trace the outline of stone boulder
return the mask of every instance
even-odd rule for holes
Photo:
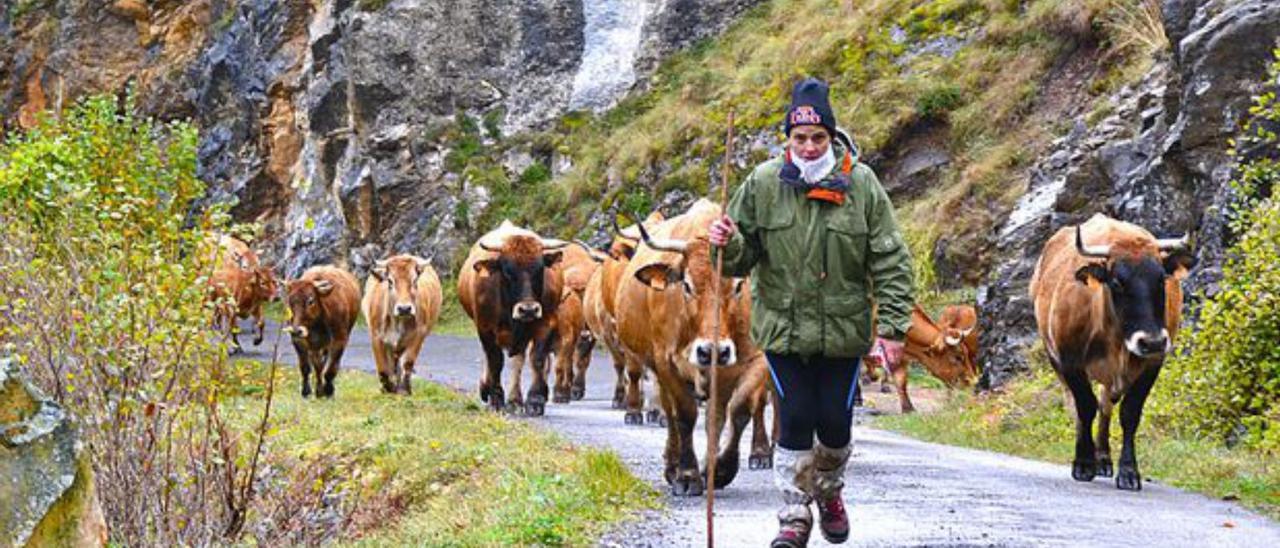
[[[61,407],[43,394],[26,379],[15,360],[0,357],[0,502],[0,546],[104,546],[107,539],[107,529],[95,490],[93,475],[88,453],[79,439],[71,419]]]

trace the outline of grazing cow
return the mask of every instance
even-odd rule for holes
[[[214,324],[226,329],[232,344],[232,352],[240,352],[236,321],[252,316],[257,330],[254,339],[254,345],[260,345],[265,336],[265,320],[263,312],[263,304],[275,299],[278,289],[277,281],[271,269],[259,264],[258,254],[243,241],[228,235],[211,235],[205,241],[214,258],[213,271],[210,280],[210,298],[215,301]]]
[[[589,366],[596,339],[585,323],[583,300],[589,281],[604,259],[603,255],[593,251],[583,243],[564,248],[562,259],[557,266],[561,272],[564,285],[556,316],[556,327],[559,337],[556,346],[556,378],[552,401],[559,403],[567,403],[572,400],[581,400],[585,395],[586,372]]]
[[[968,355],[970,363],[976,368],[978,364],[977,358],[978,350],[977,312],[975,307],[968,305],[947,305],[938,319],[938,326],[942,329],[945,343],[949,346],[955,346],[963,344]]]
[[[286,289],[286,301],[291,313],[288,325],[285,329],[291,337],[298,358],[302,381],[301,393],[304,398],[312,394],[309,379],[311,372],[315,372],[317,397],[334,397],[334,380],[339,370],[340,361],[359,313],[360,291],[356,278],[348,272],[333,266],[324,265],[308,268],[299,279],[288,282]]]
[[[1179,328],[1182,300],[1181,281],[1195,261],[1185,250],[1187,238],[1174,240],[1158,239],[1144,228],[1099,214],[1079,226],[1060,229],[1044,246],[1029,287],[1040,335],[1053,368],[1071,394],[1076,409],[1077,427],[1072,476],[1077,481],[1090,481],[1096,476],[1110,477],[1113,473],[1109,444],[1109,429],[1113,405],[1120,402],[1123,445],[1115,478],[1117,489],[1141,490],[1141,479],[1136,460],[1134,438],[1146,400]],[[1096,444],[1091,438],[1093,421],[1101,402],[1101,411]],[[1101,398],[1096,397],[1090,380],[1101,384]]]
[[[613,408],[627,410],[623,420],[628,424],[644,424],[646,417],[651,422],[660,422],[661,415],[656,404],[656,389],[650,385],[649,390],[643,390],[640,383],[652,384],[651,377],[640,363],[628,363],[617,334],[616,295],[628,263],[634,254],[639,243],[640,235],[638,227],[633,226],[618,232],[603,263],[589,281],[583,300],[587,325],[598,340],[603,342],[611,355],[617,378],[613,401]],[[656,226],[666,219],[660,212],[655,211],[642,222],[647,226]]]
[[[486,366],[480,382],[480,398],[497,411],[506,406],[506,395],[501,385],[504,352],[514,359],[510,391],[512,408],[523,404],[528,415],[537,416],[544,414],[548,391],[546,380],[546,363],[557,341],[556,314],[563,288],[561,272],[554,268],[568,242],[542,238],[535,233],[504,221],[498,228],[484,235],[472,248],[458,276],[458,296],[463,309],[474,322],[486,356]],[[531,351],[534,377],[526,398],[520,395],[522,368]]]
[[[411,394],[411,380],[415,363],[423,342],[430,333],[439,316],[442,302],[441,283],[434,269],[427,260],[411,255],[403,254],[376,262],[366,282],[361,309],[368,323],[372,350],[377,370],[384,392]]]
[[[924,310],[917,305],[912,313],[912,325],[908,331],[904,351],[905,359],[889,369],[888,374],[892,376],[896,385],[902,413],[914,413],[914,407],[908,395],[908,375],[910,361],[916,361],[924,365],[927,370],[950,388],[970,385],[977,378],[977,371],[965,346],[947,344],[944,330],[932,320]],[[868,359],[868,367],[882,366],[885,362],[879,348],[874,348]]]
[[[763,410],[766,365],[762,353],[750,340],[744,279],[723,279],[718,291],[719,308],[712,309],[712,264],[706,230],[712,220],[721,217],[720,207],[702,199],[684,214],[668,220],[656,227],[652,238],[641,228],[644,244],[627,265],[616,298],[618,336],[628,360],[643,365],[655,374],[662,407],[668,419],[664,477],[678,496],[697,496],[704,491],[704,477],[699,471],[692,436],[698,413],[698,402],[708,396],[707,372],[716,349],[721,376],[716,400],[718,416],[729,417],[730,440],[716,457],[717,473],[713,483],[717,489],[728,485],[738,472],[737,447],[747,418]],[[753,464],[770,454],[767,441],[753,446]],[[763,435],[763,424],[756,430]],[[719,320],[719,331],[713,326]]]

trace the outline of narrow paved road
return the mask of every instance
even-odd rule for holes
[[[860,425],[854,429],[855,451],[847,478],[846,499],[850,502],[853,530],[849,546],[1280,546],[1280,524],[1230,504],[1148,481],[1140,493],[1119,492],[1111,481],[1100,479],[1086,485],[1071,480],[1068,465],[1038,462],[1000,454],[926,443]],[[597,353],[589,370],[586,399],[568,404],[548,404],[546,417],[525,420],[551,428],[577,443],[612,449],[642,478],[667,493],[661,474],[665,429],[652,426],[624,426],[621,412],[610,408],[614,374],[607,355]],[[719,546],[766,546],[776,531],[775,513],[780,499],[773,488],[771,471],[749,471],[744,463],[736,481],[716,495],[716,539]],[[705,498],[668,498],[668,509],[623,525],[600,540],[603,546],[704,546]],[[425,344],[417,371],[428,379],[475,393],[481,366],[480,344],[472,338],[432,336]],[[362,329],[355,334],[342,362],[345,369],[374,370],[367,333]],[[249,349],[247,357],[267,358],[271,333],[261,349]],[[816,533],[810,546],[828,546]],[[706,447],[700,424],[697,447]],[[281,359],[295,365],[291,349]],[[744,461],[750,432],[743,439]]]

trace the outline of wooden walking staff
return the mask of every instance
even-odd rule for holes
[[[714,521],[715,471],[718,452],[719,433],[716,428],[717,369],[719,365],[720,341],[716,340],[712,345],[711,364],[709,368],[710,379],[706,426],[708,443],[706,452],[707,466],[707,504],[706,508],[707,530],[707,548],[714,548]],[[728,124],[719,201],[721,215],[727,214],[728,187],[731,168],[734,127],[734,109],[730,108],[728,115]],[[716,256],[711,286],[712,304],[711,309],[715,315],[713,326],[714,337],[719,337],[721,314],[720,301],[721,295],[720,288],[723,264],[723,248]]]

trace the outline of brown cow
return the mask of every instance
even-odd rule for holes
[[[334,397],[334,380],[339,370],[339,364],[358,314],[360,301],[360,292],[356,278],[348,272],[333,266],[324,265],[308,268],[299,279],[288,282],[286,289],[286,301],[290,311],[289,325],[284,329],[291,337],[298,358],[302,381],[301,395],[305,398],[311,394],[310,373],[315,372],[317,397]]]
[[[559,338],[556,345],[556,378],[552,401],[558,403],[567,403],[572,400],[581,400],[585,395],[586,372],[589,366],[596,339],[585,323],[583,298],[590,279],[604,260],[604,256],[583,244],[564,247],[562,259],[557,265],[562,274],[564,285],[556,318],[556,328]]]
[[[641,363],[628,363],[617,334],[616,311],[616,295],[628,263],[635,252],[640,238],[639,228],[634,226],[619,231],[611,244],[608,255],[601,266],[592,277],[583,300],[587,325],[595,335],[596,339],[603,342],[611,354],[617,378],[613,401],[613,408],[627,410],[624,420],[628,424],[643,424],[646,414],[651,422],[657,422],[661,417],[656,405],[641,405],[647,392],[650,401],[656,399],[656,389],[646,391],[641,388],[641,381],[651,379]],[[666,219],[660,212],[655,211],[642,222],[647,226],[656,226]]]
[[[896,385],[902,413],[914,413],[914,407],[908,395],[908,380],[909,366],[912,361],[920,362],[934,376],[941,380],[950,388],[970,385],[977,378],[977,371],[965,347],[946,344],[944,330],[934,322],[920,306],[916,305],[912,315],[912,325],[908,331],[903,353],[905,357],[887,371]],[[876,348],[866,360],[868,368],[883,367],[883,357]]]
[[[438,319],[442,302],[441,283],[434,269],[427,260],[412,255],[402,254],[376,262],[366,282],[361,308],[368,323],[372,350],[377,370],[384,392],[393,393],[402,391],[411,395],[411,380],[416,360],[422,345]]]
[[[1120,401],[1123,444],[1115,481],[1118,489],[1141,490],[1141,479],[1136,460],[1134,438],[1146,400],[1179,328],[1182,299],[1181,281],[1195,259],[1184,251],[1186,238],[1175,240],[1157,239],[1144,228],[1098,214],[1080,226],[1062,228],[1046,243],[1029,286],[1040,334],[1051,364],[1075,401],[1077,428],[1072,477],[1079,481],[1091,481],[1098,475],[1108,477],[1113,474],[1109,443],[1110,420],[1113,406]],[[1096,442],[1091,438],[1093,421],[1100,405],[1090,381],[1101,384],[1101,413]]]
[[[697,421],[698,403],[708,392],[706,372],[712,365],[714,345],[723,375],[718,383],[717,414],[729,417],[730,437],[717,458],[716,489],[728,485],[738,472],[737,446],[746,422],[741,417],[751,417],[763,406],[765,365],[761,352],[750,339],[744,313],[749,307],[740,303],[745,296],[746,280],[723,279],[720,284],[719,309],[712,309],[710,244],[705,231],[712,220],[721,217],[720,207],[701,199],[688,212],[656,226],[652,239],[642,228],[645,243],[628,264],[616,297],[618,336],[629,361],[640,363],[655,374],[664,413],[668,418],[664,476],[676,495],[693,496],[703,493],[704,481],[693,446],[693,429]],[[766,441],[753,446],[753,457],[765,457],[770,450]],[[718,317],[719,332],[713,327]]]
[[[528,415],[536,416],[544,414],[548,391],[546,380],[546,362],[557,340],[555,317],[562,293],[562,277],[556,265],[567,242],[542,238],[535,233],[504,221],[501,226],[483,236],[472,248],[458,276],[458,296],[463,309],[474,322],[486,356],[486,366],[480,382],[480,397],[495,410],[504,409],[507,398],[501,385],[504,351],[514,359],[510,393],[512,408],[523,404]],[[520,393],[521,375],[524,364],[530,351],[532,355],[534,378],[525,400]]]
[[[232,343],[232,352],[238,352],[242,348],[238,340],[237,319],[253,317],[257,331],[254,338],[254,345],[260,345],[265,336],[265,318],[263,312],[263,304],[275,299],[278,289],[276,279],[270,268],[260,265],[258,254],[243,241],[228,235],[210,235],[205,241],[214,260],[209,297],[216,302],[214,313],[214,325],[227,330],[228,337]]]

